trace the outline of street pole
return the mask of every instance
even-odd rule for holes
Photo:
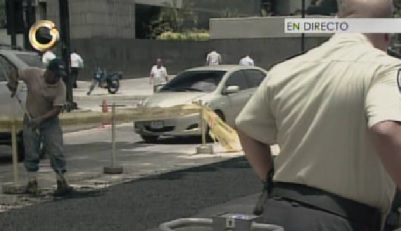
[[[8,0],[7,4],[8,6],[7,12],[8,10],[10,17],[7,19],[9,20],[7,23],[10,30],[11,40],[11,44],[12,48],[16,48],[17,47],[16,28],[16,18],[15,5],[15,1],[13,0]]]
[[[304,53],[305,51],[305,35],[303,32],[301,35],[301,52]],[[305,18],[305,8],[306,8],[305,4],[305,0],[302,0],[302,18]]]
[[[64,80],[67,89],[66,96],[67,102],[66,109],[68,113],[72,110],[77,109],[77,105],[73,101],[73,92],[71,76],[70,65],[70,55],[71,51],[70,40],[70,31],[69,8],[69,4],[68,0],[59,0],[60,27],[60,38],[62,58],[65,64],[66,73],[67,75]]]
[[[31,27],[34,23],[35,19],[33,8],[32,0],[24,0],[26,1],[25,14],[25,20],[24,41],[24,45],[26,50],[28,50],[32,51],[33,49],[32,45],[30,44],[29,37],[29,31]]]

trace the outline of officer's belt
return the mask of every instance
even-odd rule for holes
[[[379,210],[373,207],[351,200],[341,197],[332,193],[326,192],[322,190],[298,184],[278,182],[274,182],[272,191],[270,197],[273,198],[279,198],[299,203],[299,204],[336,215],[344,218],[350,221],[365,225],[373,229],[380,227],[381,217],[382,215]]]

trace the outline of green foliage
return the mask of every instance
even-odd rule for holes
[[[401,17],[401,0],[394,0],[395,10],[395,15],[397,18]]]
[[[331,16],[336,14],[338,11],[338,6],[337,1],[339,0],[312,0],[311,3],[312,4],[308,7],[307,8],[307,14],[311,14],[313,15],[315,14]]]
[[[158,19],[152,21],[150,26],[152,33],[151,38],[156,38],[163,33],[168,32],[183,33],[185,29],[186,25],[195,26],[198,22],[198,17],[192,9],[193,3],[184,0],[182,8],[176,8],[177,4],[176,0],[173,1],[175,2],[171,5],[167,5],[161,9]]]
[[[209,33],[205,32],[190,32],[180,33],[168,32],[164,32],[157,37],[157,39],[164,40],[181,40],[200,41],[207,41],[209,38]]]

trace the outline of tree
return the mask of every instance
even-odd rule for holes
[[[337,13],[338,9],[338,7],[337,0],[314,0],[316,1],[312,1],[310,6],[307,8],[306,13],[310,15],[332,15]]]
[[[152,21],[150,26],[152,33],[151,38],[156,38],[161,34],[168,31],[172,32],[181,33],[185,31],[185,29],[190,28],[196,27],[198,21],[198,17],[192,9],[193,4],[188,1],[183,1],[183,4],[181,8],[177,8],[177,0],[173,0],[173,4],[166,3],[166,6],[161,9],[158,19]]]
[[[400,16],[401,18],[401,0],[394,0],[395,10],[395,17],[399,18]]]

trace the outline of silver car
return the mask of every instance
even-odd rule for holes
[[[234,65],[219,65],[217,66],[211,66],[199,67],[186,70],[180,73],[157,92],[143,101],[139,102],[138,107],[168,107],[177,105],[188,104],[201,100],[205,104],[212,109],[227,123],[232,126],[238,114],[260,84],[267,75],[267,71],[258,67]],[[155,121],[143,121],[134,123],[134,129],[136,133],[140,135],[145,142],[154,142],[161,136],[199,136],[201,133],[198,114],[181,117]]]

